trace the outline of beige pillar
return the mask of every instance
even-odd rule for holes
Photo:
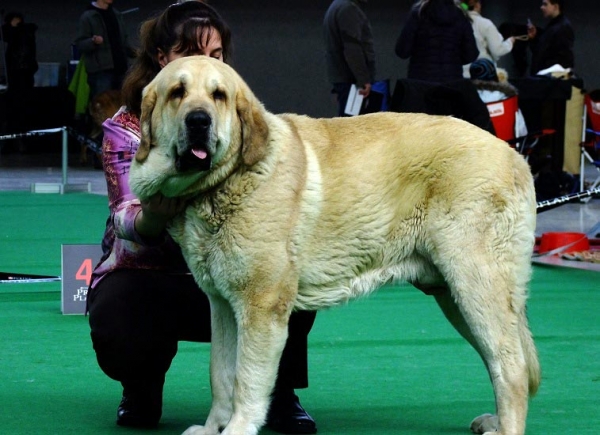
[[[579,175],[580,169],[580,146],[582,134],[583,124],[584,93],[582,89],[572,87],[572,95],[570,100],[566,101],[565,114],[564,154],[563,165],[563,171],[567,172],[574,175]]]

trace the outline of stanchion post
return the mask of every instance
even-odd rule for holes
[[[68,184],[68,177],[67,173],[68,169],[68,139],[66,126],[63,126],[61,130],[62,132],[62,183],[64,187]]]
[[[0,136],[0,140],[7,138],[30,136],[51,133],[62,132],[62,181],[60,184],[56,183],[32,183],[31,190],[34,193],[56,193],[79,192],[91,192],[91,182],[74,185],[68,184],[68,131],[66,126],[52,129],[32,131],[24,133],[6,136]]]

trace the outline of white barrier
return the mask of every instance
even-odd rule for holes
[[[63,127],[40,130],[34,130],[27,132],[0,136],[0,141],[5,140],[31,136],[38,136],[62,132],[62,181],[59,183],[31,183],[31,193],[59,193],[61,194],[71,192],[91,192],[91,182],[76,184],[72,184],[68,183],[68,140],[67,127]]]

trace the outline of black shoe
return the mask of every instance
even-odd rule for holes
[[[145,428],[149,429],[158,427],[162,412],[162,398],[158,399],[144,398],[142,399],[126,396],[125,391],[117,411],[117,418],[116,423],[120,426],[140,428]]]
[[[304,409],[301,405],[297,396],[293,393],[287,394],[276,394],[273,395],[270,409],[267,416],[266,426],[274,431],[285,434],[317,434],[317,428],[314,420]]]

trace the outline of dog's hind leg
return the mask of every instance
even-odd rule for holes
[[[487,362],[469,326],[465,320],[457,305],[454,301],[449,290],[443,293],[434,295],[436,301],[446,318],[465,340],[470,343],[482,359],[489,374],[489,369],[487,366]],[[470,425],[472,432],[480,434],[487,432],[496,432],[498,428],[498,416],[487,413],[475,418]]]
[[[486,362],[478,344],[462,314],[458,308],[457,304],[454,301],[450,291],[444,291],[446,292],[434,294],[434,297],[436,301],[446,318],[465,340],[474,348],[486,364]]]
[[[233,310],[227,301],[219,296],[209,295],[211,310],[211,338],[210,371],[212,395],[212,405],[205,426],[192,426],[185,431],[183,435],[219,435],[230,420],[233,413],[233,396],[236,361],[237,326]]]
[[[495,392],[497,417],[489,414],[476,418],[471,427],[477,433],[492,433],[510,435],[519,435],[524,433],[528,402],[528,392],[535,392],[539,378],[531,380],[539,369],[537,358],[525,316],[525,287],[507,271],[493,264],[457,264],[453,260],[454,272],[445,275],[450,287],[450,291],[435,297],[445,315],[457,330],[475,349],[481,356],[488,371]]]

